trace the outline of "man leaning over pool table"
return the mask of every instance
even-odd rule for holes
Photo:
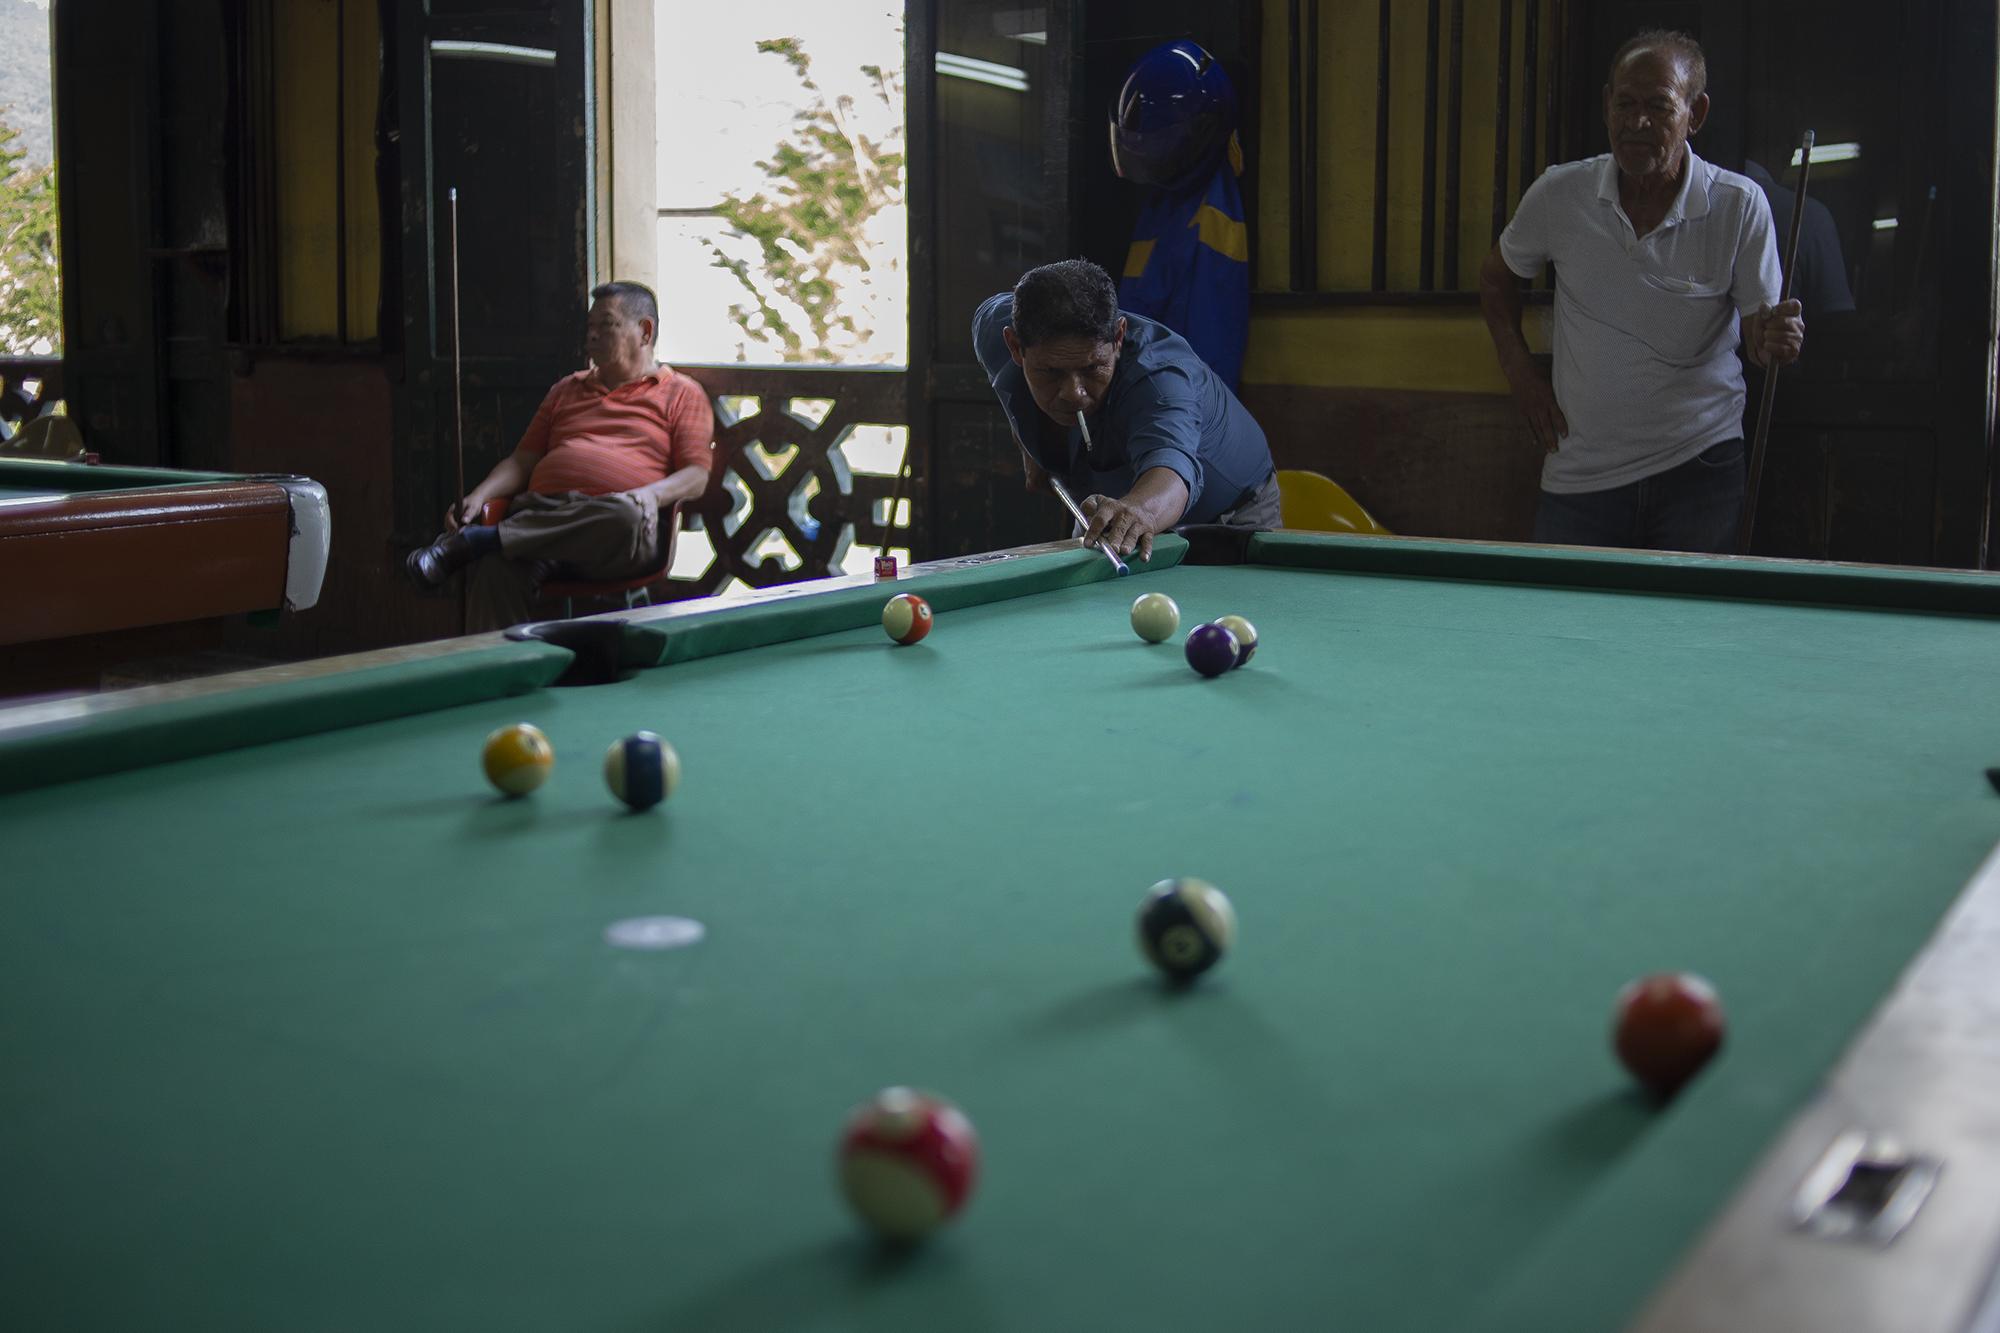
[[[974,348],[1021,447],[1028,489],[1047,492],[1051,473],[1077,496],[1086,521],[1082,539],[1149,560],[1154,535],[1186,522],[1271,529],[1279,526],[1280,504],[1273,462],[1262,430],[1234,395],[1181,337],[1152,320],[1119,311],[1115,286],[1101,267],[1077,258],[1039,267],[1024,274],[1011,292],[991,296],[976,312],[972,326]]]

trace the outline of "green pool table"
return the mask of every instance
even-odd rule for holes
[[[1954,1329],[1974,1321],[2000,1247],[2000,803],[1984,772],[2000,763],[2000,584],[1992,576],[1408,540],[1192,531],[1119,580],[1095,553],[1053,546],[914,567],[897,582],[938,609],[926,641],[895,647],[875,622],[890,585],[861,578],[0,712],[0,1321],[13,1328],[948,1329]],[[832,1151],[847,1109],[892,1083],[952,1097],[980,1128],[985,1173],[963,1218],[914,1254],[883,1253],[860,1235],[834,1189]],[[1722,1055],[1665,1109],[1636,1094],[1608,1051],[1612,998],[1631,977],[1693,969],[1717,984],[1731,1023]],[[1206,877],[1234,899],[1239,945],[1214,973],[1179,993],[1149,977],[1131,935],[1146,887],[1175,874]],[[1212,681],[1130,631],[1126,607],[1141,590],[1170,592],[1188,624],[1234,611],[1262,630],[1255,661]],[[684,760],[682,788],[651,813],[622,811],[597,773],[605,745],[637,727],[664,733]],[[542,791],[504,801],[479,776],[482,737],[517,719],[543,728],[559,757]]]

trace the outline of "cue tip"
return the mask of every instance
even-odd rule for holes
[[[1987,768],[1985,772],[1985,777],[1996,793],[2000,793],[2000,768]]]

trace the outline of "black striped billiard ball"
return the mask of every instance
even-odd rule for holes
[[[1148,892],[1137,917],[1139,944],[1147,959],[1170,979],[1182,982],[1191,980],[1217,964],[1233,944],[1236,931],[1235,913],[1227,897],[1211,884],[1195,878],[1183,877],[1158,882]]]

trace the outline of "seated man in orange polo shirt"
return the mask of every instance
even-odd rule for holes
[[[530,618],[537,587],[552,573],[585,580],[627,578],[658,569],[673,532],[660,530],[678,503],[698,498],[709,484],[713,455],[713,418],[706,392],[692,380],[656,362],[653,350],[659,321],[652,291],[635,282],[611,282],[593,289],[585,343],[593,368],[570,375],[551,388],[514,452],[446,513],[446,533],[407,556],[406,569],[421,587],[438,589],[457,571],[471,565],[466,628],[473,631],[505,627]],[[507,516],[492,526],[477,523],[484,503],[497,497],[510,500]]]

